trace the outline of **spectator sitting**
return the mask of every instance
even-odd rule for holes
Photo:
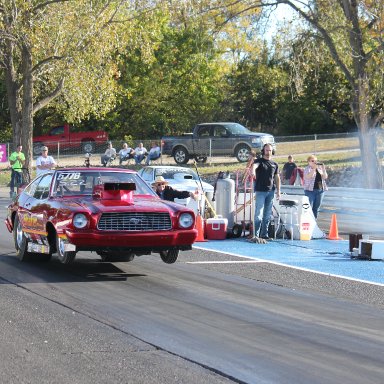
[[[153,142],[150,150],[147,157],[146,161],[146,165],[149,165],[151,160],[157,160],[161,155],[161,150],[159,146],[156,142]]]
[[[148,153],[145,147],[143,147],[143,143],[139,143],[138,147],[135,148],[135,156],[134,154],[135,164],[137,165],[141,163],[147,154]]]
[[[134,151],[133,149],[129,147],[127,143],[125,143],[124,142],[123,147],[119,152],[118,154],[119,158],[119,164],[121,165],[123,161],[126,161],[132,159],[130,158],[134,158]]]
[[[106,167],[108,163],[112,160],[116,158],[116,151],[114,147],[113,149],[113,145],[112,142],[108,142],[108,147],[105,152],[101,157],[101,164],[105,167]]]

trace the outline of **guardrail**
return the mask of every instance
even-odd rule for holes
[[[356,188],[331,187],[325,193],[317,221],[320,228],[327,232],[331,221],[332,214],[336,214],[339,234],[345,234],[356,233],[380,237],[384,237],[384,191],[380,190]],[[291,195],[304,195],[303,187],[298,186],[282,185],[281,189],[284,194]]]

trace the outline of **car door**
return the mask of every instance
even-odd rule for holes
[[[39,234],[45,233],[46,224],[47,218],[47,212],[50,208],[50,205],[48,201],[51,183],[52,181],[52,174],[46,174],[41,177],[38,181],[28,202],[28,208],[29,218],[26,223],[26,227],[29,231],[33,231],[34,233]]]
[[[194,153],[196,156],[200,156],[207,157],[210,155],[211,141],[211,125],[205,125],[207,124],[200,126],[197,127],[195,137],[193,140],[194,149]]]
[[[225,126],[220,124],[216,124],[211,127],[211,137],[212,155],[226,155],[232,153],[232,146],[229,132]]]

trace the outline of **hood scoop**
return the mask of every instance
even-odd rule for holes
[[[189,174],[185,173],[175,173],[173,177],[174,180],[182,182],[182,181],[189,180],[193,180],[193,176]]]
[[[118,200],[133,204],[133,193],[136,189],[135,183],[107,183],[103,184],[94,186],[93,191],[93,198],[101,200]]]

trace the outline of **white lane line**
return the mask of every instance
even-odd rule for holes
[[[247,263],[245,264],[254,263],[260,263],[265,262],[262,260],[249,260],[245,261],[204,261],[188,262],[185,263],[189,264],[238,264]]]
[[[374,282],[360,279],[353,278],[341,275],[334,274],[322,272],[301,267],[292,266],[287,264],[266,260],[254,258],[247,256],[242,255],[228,252],[221,251],[194,246],[192,247],[201,250],[214,252],[238,257],[245,258],[257,261],[259,263],[264,262],[262,263],[267,263],[279,266],[287,267],[293,269],[314,273],[326,276],[340,278],[352,281],[378,286],[382,286],[384,287],[383,283]]]

